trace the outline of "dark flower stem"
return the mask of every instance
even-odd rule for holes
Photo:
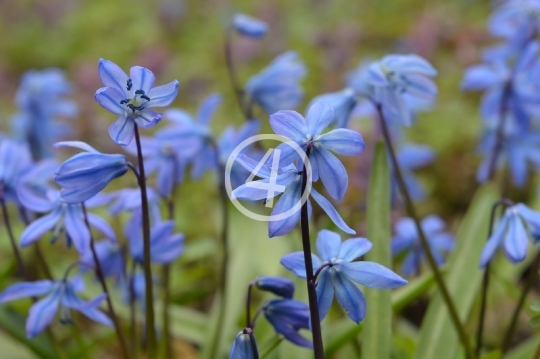
[[[252,328],[251,321],[251,297],[252,287],[256,284],[253,281],[249,283],[247,292],[246,305],[246,327],[248,327]]]
[[[141,194],[142,223],[143,235],[143,268],[145,280],[146,321],[146,333],[148,357],[153,359],[156,355],[155,319],[153,297],[153,292],[150,248],[150,226],[149,211],[144,163],[138,126],[135,124],[135,135],[137,150],[139,177],[138,175],[138,182]]]
[[[250,337],[250,343],[252,347],[253,355],[254,359],[259,359],[259,355],[258,350],[253,332],[254,331],[250,328],[245,328],[243,332],[245,333],[243,334],[248,334]]]
[[[422,228],[406,185],[402,175],[401,171],[392,143],[389,132],[382,110],[381,104],[375,103],[378,113],[382,131],[390,157],[401,194],[408,214],[414,221],[417,231],[419,235],[421,244],[425,252],[429,265],[432,270],[453,323],[462,344],[465,350],[466,358],[471,359],[476,357],[467,336],[467,334],[459,318],[456,308],[447,288],[441,273],[434,258],[425,234]]]
[[[540,251],[539,249],[529,269],[529,272],[526,281],[525,286],[522,290],[521,295],[514,311],[508,328],[504,336],[501,348],[503,354],[507,352],[510,347],[511,341],[516,328],[518,319],[521,309],[525,303],[526,297],[528,293],[534,284],[537,278],[538,274],[538,269],[540,265]]]
[[[106,300],[109,311],[109,314],[114,324],[115,330],[123,353],[125,358],[129,359],[130,357],[126,342],[113,306],[112,301],[101,265],[99,258],[95,249],[95,245],[93,236],[91,231],[91,227],[88,218],[86,207],[84,203],[81,204],[83,211],[85,223],[90,233],[90,247],[93,257],[95,264],[95,271],[103,291],[106,295]]]
[[[483,334],[485,314],[486,309],[487,305],[487,294],[489,283],[489,272],[490,262],[488,262],[485,269],[482,282],[481,301],[481,305],[478,324],[477,330],[476,341],[476,349],[475,353],[477,357],[480,355],[483,339]],[[489,229],[487,238],[486,242],[491,236],[493,231],[493,227],[495,219],[496,209],[501,205],[505,205],[509,206],[514,205],[512,201],[503,198],[497,201],[492,207],[490,218]]]
[[[227,66],[228,74],[231,84],[233,88],[240,108],[247,122],[252,118],[250,111],[251,105],[245,106],[244,101],[244,95],[245,93],[239,83],[237,75],[235,70],[234,63],[232,56],[232,37],[234,29],[231,24],[227,29],[225,37],[224,48],[225,57]]]
[[[132,260],[131,265],[131,269],[129,275],[129,295],[130,317],[130,332],[131,350],[134,358],[138,358],[137,339],[137,325],[136,327],[137,319],[135,292],[134,283],[135,273],[137,262],[134,260]]]
[[[321,330],[317,298],[315,287],[313,284],[314,278],[312,259],[308,217],[308,205],[307,201],[301,206],[301,223],[302,241],[305,264],[310,314],[314,353],[315,359],[324,359],[324,351]],[[302,181],[301,192],[303,196],[306,189],[308,177],[305,162],[309,160],[309,156],[311,148],[309,146],[306,151],[306,158],[304,164],[302,175]]]

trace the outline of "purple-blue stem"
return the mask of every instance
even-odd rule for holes
[[[141,195],[142,222],[143,240],[143,269],[145,280],[146,323],[147,354],[149,358],[154,358],[156,354],[155,317],[151,266],[150,229],[149,211],[144,163],[138,126],[135,126],[135,137],[137,149],[138,167],[139,174],[138,179]]]

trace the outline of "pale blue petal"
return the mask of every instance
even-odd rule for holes
[[[313,162],[315,162],[318,170],[318,174],[329,194],[336,200],[340,200],[344,197],[348,184],[348,175],[344,166],[339,159],[326,149],[320,146],[315,146],[309,158]]]
[[[132,93],[136,90],[143,90],[147,95],[153,86],[155,81],[155,77],[152,71],[146,68],[138,66],[133,66],[130,70],[130,77],[132,81]]]
[[[306,273],[304,257],[304,252],[294,252],[281,257],[280,263],[299,278],[306,279]],[[322,266],[322,261],[315,255],[311,253],[312,260],[312,264],[314,272]]]
[[[340,250],[341,242],[341,237],[337,233],[327,230],[321,230],[318,234],[316,243],[317,251],[319,255],[322,260],[330,262],[332,259],[337,257]]]
[[[32,282],[22,282],[14,284],[4,290],[0,295],[0,303],[4,303],[22,298],[31,297],[35,297],[44,295],[51,291],[53,287],[53,282],[49,280],[39,280]]]
[[[54,148],[69,147],[81,149],[88,152],[97,153],[101,153],[95,149],[95,148],[84,142],[80,141],[61,141],[63,142],[58,142],[53,145]]]
[[[199,109],[197,115],[197,119],[200,124],[205,126],[209,126],[212,118],[217,109],[221,103],[221,96],[218,94],[214,94],[209,96],[204,100]]]
[[[518,215],[512,214],[512,218],[509,219],[508,228],[508,232],[504,240],[504,251],[507,257],[511,262],[515,263],[523,261],[525,258],[527,253],[528,239],[528,235],[526,230],[521,219]]]
[[[21,247],[25,247],[29,245],[42,237],[46,233],[54,228],[57,223],[61,220],[62,210],[60,206],[57,206],[53,212],[35,220],[27,227],[21,235],[20,242]]]
[[[524,186],[526,182],[527,178],[527,170],[526,155],[521,148],[514,146],[507,146],[508,156],[508,161],[512,178],[517,187],[520,188]]]
[[[31,339],[38,335],[52,322],[55,317],[58,307],[59,302],[58,296],[54,293],[38,301],[31,307],[29,311],[29,315],[26,322],[26,329],[27,337]]]
[[[362,137],[357,131],[341,128],[339,129],[335,129],[319,137],[316,142],[328,150],[332,151],[341,155],[350,156],[360,155],[365,149],[365,143]]]
[[[113,141],[120,145],[125,146],[129,145],[134,135],[135,124],[134,120],[122,114],[116,121],[112,123],[108,130],[109,134]]]
[[[405,276],[411,276],[415,274],[419,274],[420,270],[420,261],[421,263],[420,253],[417,251],[411,251],[405,258],[402,265],[402,271]]]
[[[119,90],[115,88],[111,87],[105,87],[97,90],[94,96],[95,100],[106,110],[118,115],[122,115],[125,111],[125,107],[121,103],[121,101],[126,99],[125,95]]]
[[[334,111],[331,106],[324,102],[318,102],[311,106],[308,112],[307,116],[308,134],[312,139],[319,135],[329,126],[332,121],[334,117]]]
[[[165,107],[170,105],[176,98],[178,93],[179,83],[176,79],[168,84],[155,87],[151,89],[147,95],[151,100],[145,103],[145,106],[152,108],[153,107]]]
[[[350,262],[360,257],[369,251],[372,247],[372,243],[365,238],[359,238],[353,238],[345,240],[341,245],[337,258],[341,259],[345,262]]]
[[[88,219],[89,224],[93,227],[97,229],[103,234],[105,235],[105,238],[109,239],[109,240],[114,242],[116,240],[116,236],[114,231],[107,221],[97,215],[96,215],[92,213],[87,213]]]
[[[82,210],[79,205],[68,205],[65,212],[64,221],[66,233],[71,239],[74,245],[79,253],[83,254],[89,249],[90,243],[90,232],[84,220]]]
[[[367,306],[365,298],[361,291],[345,276],[337,268],[335,272],[332,276],[336,297],[340,305],[344,309],[351,320],[358,324],[362,321],[366,314],[366,308]]]
[[[134,116],[134,121],[139,127],[144,128],[149,128],[154,126],[160,122],[162,118],[162,114],[152,110],[148,108],[146,108],[141,111],[139,111],[137,116],[135,118]]]
[[[343,262],[338,265],[349,279],[359,284],[372,288],[389,289],[399,287],[404,285],[408,282],[402,278],[391,270],[375,262],[360,261],[348,263]]]
[[[500,246],[504,239],[507,228],[509,217],[505,215],[496,226],[495,230],[491,236],[486,243],[482,251],[480,259],[480,267],[482,268],[486,266],[492,258],[496,250]]]
[[[311,192],[311,196],[319,205],[335,224],[342,230],[346,233],[351,234],[355,234],[356,232],[348,226],[343,220],[331,203],[314,189],[312,187]]]
[[[300,155],[290,143],[295,143],[292,141],[288,142],[281,143],[274,149],[274,155],[278,149],[280,154],[279,159],[279,167],[285,167],[293,163]],[[268,158],[267,163],[268,167],[272,165],[273,155]],[[306,145],[305,143],[300,143],[299,146],[301,148],[305,151]]]
[[[243,154],[239,154],[235,159],[236,163],[237,162],[248,171],[253,174],[260,162],[254,160]],[[255,174],[257,177],[264,178],[269,178],[271,174],[271,169],[264,163],[258,170]]]
[[[421,221],[421,226],[427,237],[431,236],[430,235],[443,230],[445,226],[444,222],[439,216],[435,215],[431,215],[426,217]]]
[[[399,219],[395,226],[395,229],[397,236],[405,238],[417,238],[418,236],[417,230],[416,227],[414,220],[408,217],[406,218]]]
[[[317,301],[319,313],[319,318],[321,322],[325,318],[331,307],[333,301],[334,293],[334,287],[331,274],[332,268],[325,268],[320,272],[317,283],[316,291],[317,297]]]
[[[243,14],[235,14],[232,20],[232,24],[237,31],[242,35],[257,39],[265,35],[268,29],[268,27],[265,22],[250,16]]]
[[[277,202],[271,214],[273,216],[281,214],[293,208],[301,199],[301,193],[302,181],[298,178],[286,189]],[[290,232],[296,225],[300,221],[301,209],[299,206],[299,209],[284,219],[276,221],[269,221],[269,236],[270,238],[283,235]]]
[[[103,84],[108,87],[112,87],[123,92],[126,98],[128,97],[127,86],[128,77],[124,71],[120,67],[114,63],[108,60],[100,59],[99,62],[99,76]]]
[[[308,128],[306,121],[298,112],[290,110],[282,110],[270,115],[270,124],[275,133],[288,138],[296,142],[305,142],[307,138]]]
[[[249,334],[245,334],[241,330],[237,335],[234,341],[229,354],[229,359],[254,359],[255,357],[253,350],[253,345],[252,347],[251,339]]]

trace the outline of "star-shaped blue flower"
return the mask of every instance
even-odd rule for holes
[[[129,77],[119,66],[109,60],[99,59],[99,76],[105,87],[98,89],[95,95],[96,101],[107,110],[120,116],[109,128],[109,134],[116,143],[123,146],[128,146],[134,136],[135,125],[146,129],[155,125],[162,119],[162,114],[151,110],[151,108],[169,106],[177,96],[179,82],[175,80],[165,85],[154,87],[155,76],[152,71],[140,66],[131,67]]]
[[[313,268],[314,272],[320,271],[316,288],[320,319],[322,321],[330,309],[335,294],[339,303],[345,310],[350,319],[357,323],[363,320],[366,314],[366,301],[364,296],[354,283],[373,288],[387,289],[399,287],[404,285],[408,282],[389,269],[377,263],[365,261],[352,262],[356,259],[368,252],[372,246],[371,242],[364,238],[354,238],[346,240],[342,243],[340,237],[337,233],[322,229],[318,234],[316,247],[320,257],[312,254]],[[294,252],[281,258],[281,264],[300,278],[306,278],[306,272],[303,252]]]
[[[26,323],[26,332],[28,338],[33,338],[42,332],[45,328],[51,324],[60,308],[60,321],[64,324],[68,324],[72,322],[70,313],[70,309],[76,310],[95,322],[109,326],[112,326],[112,321],[98,308],[101,302],[106,298],[105,294],[100,295],[93,299],[87,302],[78,297],[76,293],[84,290],[84,283],[80,277],[74,277],[68,280],[59,280],[55,281],[45,280],[41,280],[33,282],[25,282],[17,283],[9,287],[0,294],[0,303],[4,303],[22,298],[29,297],[46,296],[31,306]]]
[[[291,299],[274,299],[266,302],[262,305],[262,310],[266,318],[274,328],[277,333],[281,335],[287,340],[295,344],[303,347],[312,348],[313,346],[311,342],[299,333],[299,329],[309,329],[309,322],[310,318],[308,305],[302,302]]]

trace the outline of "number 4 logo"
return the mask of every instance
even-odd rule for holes
[[[247,187],[264,190],[268,191],[267,192],[265,206],[271,208],[273,207],[273,200],[276,192],[281,193],[285,191],[286,187],[282,185],[277,184],[276,178],[277,179],[281,150],[277,149],[269,149],[257,165],[245,182]],[[272,159],[272,165],[270,169],[271,170],[268,184],[265,182],[253,181],[253,179],[265,164],[266,160],[273,154],[271,153],[275,153]]]

